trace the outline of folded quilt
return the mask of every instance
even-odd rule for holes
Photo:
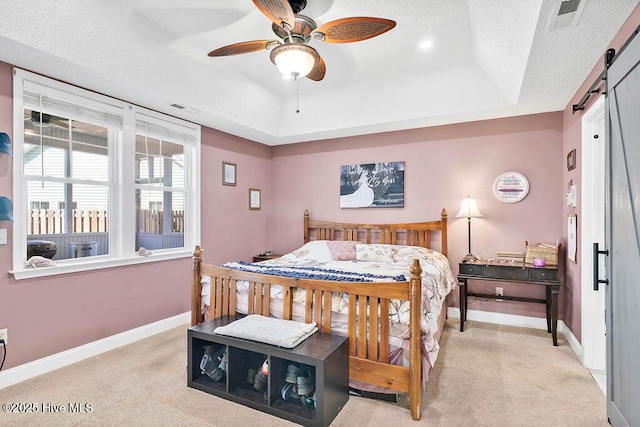
[[[293,348],[317,331],[317,327],[315,323],[306,323],[280,319],[258,315],[250,315],[217,328],[213,331],[217,334],[256,341],[287,348]]]

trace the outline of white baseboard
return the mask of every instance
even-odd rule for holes
[[[467,320],[474,321],[511,326],[523,327],[535,329],[547,329],[546,318],[541,318],[492,312],[476,310],[467,310]],[[453,307],[448,309],[448,313],[449,317],[460,318],[460,309]],[[558,331],[561,332],[562,328],[559,322]]]
[[[584,355],[583,348],[581,344],[577,339],[569,328],[563,323],[564,328],[562,332],[571,348],[574,352],[583,366],[584,366]]]
[[[100,354],[183,325],[190,324],[191,318],[191,313],[187,312],[146,325],[71,349],[40,359],[0,372],[0,389],[13,385],[26,380]]]
[[[533,317],[475,310],[467,310],[467,320],[503,325],[529,328],[547,330],[546,318],[541,318]],[[582,346],[570,330],[562,320],[558,320],[558,333],[563,335],[579,360],[583,365],[583,350]],[[448,317],[456,318],[460,319],[460,312],[459,308],[451,307],[447,311]]]
[[[484,311],[476,310],[467,310],[467,320],[510,326],[522,327],[545,330],[547,329],[546,318],[541,318]],[[558,333],[563,334],[567,340],[574,352],[581,359],[582,349],[580,344],[570,330],[562,320],[558,320]],[[449,317],[456,318],[460,318],[460,309],[455,307],[450,307],[447,313]]]

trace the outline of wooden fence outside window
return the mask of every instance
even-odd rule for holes
[[[72,216],[72,230],[67,230],[63,231],[65,222],[66,213],[64,209],[59,210],[45,209],[33,209],[29,211],[27,230],[28,235],[54,234],[77,233],[85,233],[108,232],[108,220],[106,211],[73,209]],[[138,218],[138,233],[163,234],[163,211],[140,210]],[[173,211],[172,216],[172,233],[184,233],[184,211]]]

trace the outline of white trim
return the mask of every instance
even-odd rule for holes
[[[190,323],[192,313],[186,312],[181,314],[146,325],[71,349],[0,372],[0,389],[7,387],[69,365],[117,348]]]
[[[492,312],[477,310],[467,310],[467,320],[501,325],[521,327],[536,329],[547,329],[546,318],[541,318]],[[460,318],[460,313],[459,308],[452,307],[448,309],[448,317]],[[561,332],[564,327],[564,322],[558,321],[558,332]]]
[[[547,330],[546,318],[541,318],[507,314],[475,310],[467,310],[467,320],[501,325],[530,328],[534,329]],[[558,320],[558,333],[564,335],[567,342],[582,364],[583,356],[583,350],[581,345],[571,331],[562,320]],[[455,307],[450,307],[447,313],[450,318],[460,318],[460,309]]]
[[[581,286],[581,339],[584,352],[582,362],[588,369],[606,370],[605,288],[602,284],[599,291],[594,291],[592,281],[594,267],[592,258],[593,242],[599,242],[601,251],[605,249],[604,221],[605,145],[606,141],[605,122],[605,99],[603,95],[597,100],[582,117],[582,136],[581,147],[582,173],[581,180],[582,184],[580,212],[582,219],[579,218],[581,238],[580,252]],[[604,257],[600,256],[599,261],[601,278],[606,277]],[[599,134],[598,140],[593,138],[593,134]]]
[[[116,115],[122,118],[119,132],[109,126],[111,136],[109,150],[110,174],[108,182],[102,182],[96,185],[109,185],[109,249],[107,255],[74,259],[61,259],[56,267],[32,269],[26,267],[27,223],[23,221],[14,221],[12,273],[17,280],[21,279],[54,275],[149,262],[188,257],[200,238],[201,226],[200,212],[201,180],[200,162],[201,126],[197,124],[159,113],[80,88],[19,69],[14,67],[13,92],[13,110],[14,132],[13,155],[20,163],[20,167],[13,167],[13,195],[14,217],[26,216],[27,202],[27,182],[30,178],[24,175],[23,161],[24,129],[24,113],[23,109],[25,88],[46,95],[50,95],[80,106],[87,106],[98,111]],[[136,216],[131,214],[136,211],[134,192],[137,187],[130,184],[135,182],[135,158],[136,116],[158,126],[187,135],[182,142],[175,142],[184,146],[185,170],[185,194],[185,215],[184,246],[179,248],[158,249],[154,251],[153,259],[141,259],[136,251],[135,238]],[[61,182],[83,183],[83,181],[64,178]],[[46,181],[57,182],[56,178],[46,177]]]
[[[569,328],[562,322],[564,327],[563,334],[569,345],[579,360],[584,366],[584,350],[582,345],[577,339]]]
[[[184,249],[184,250],[170,252],[152,251],[152,255],[147,257],[137,256],[126,258],[98,257],[87,262],[77,263],[70,262],[53,267],[32,268],[20,270],[8,271],[13,275],[15,280],[29,279],[39,277],[45,277],[85,271],[93,271],[99,269],[109,268],[133,265],[144,264],[154,262],[179,259],[191,257],[193,254],[191,250]]]

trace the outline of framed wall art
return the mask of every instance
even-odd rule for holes
[[[529,182],[525,176],[517,172],[506,172],[497,177],[494,182],[493,189],[494,195],[501,201],[507,203],[515,203],[520,201],[527,196],[529,189]]]
[[[376,163],[349,165],[340,166],[340,208],[388,207],[404,207],[404,175],[405,167],[404,162],[387,162],[383,163]]]
[[[260,210],[261,208],[261,191],[260,189],[250,188],[249,191],[249,209],[252,210]]]
[[[237,166],[235,163],[223,162],[222,171],[222,181],[223,185],[235,186],[237,182]]]
[[[571,150],[567,155],[567,170],[570,171],[576,168],[576,149]]]

